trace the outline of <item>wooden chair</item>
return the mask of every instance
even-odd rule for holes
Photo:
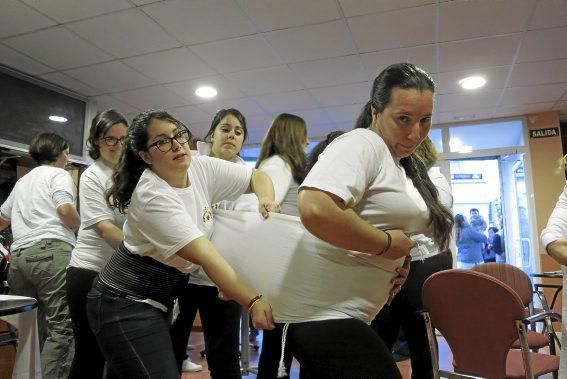
[[[559,356],[549,355],[530,352],[527,342],[527,325],[548,316],[555,317],[553,313],[528,316],[522,301],[516,292],[506,284],[486,274],[468,270],[446,270],[435,274],[426,280],[423,289],[423,302],[425,310],[423,314],[426,324],[432,354],[433,372],[435,378],[444,377],[468,378],[472,377],[493,378],[532,378],[549,373],[557,372],[559,368]],[[453,354],[453,372],[439,369],[433,328],[437,328],[445,338]],[[513,341],[520,339],[521,350],[511,349]]]

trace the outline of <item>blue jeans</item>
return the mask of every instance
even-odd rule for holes
[[[178,379],[179,377],[169,331],[168,314],[148,304],[100,292],[93,288],[87,296],[87,314],[91,329],[95,336],[112,375],[122,378],[143,378]]]

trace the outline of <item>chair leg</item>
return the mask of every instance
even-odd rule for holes
[[[433,379],[440,379],[439,366],[438,355],[436,339],[431,322],[430,316],[428,312],[423,312],[422,314],[426,327],[427,334],[431,355],[433,375]]]

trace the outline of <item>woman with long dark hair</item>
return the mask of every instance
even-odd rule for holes
[[[315,236],[338,247],[365,253],[369,255],[395,263],[401,276],[406,274],[401,266],[409,262],[408,253],[417,244],[407,235],[425,232],[431,224],[434,229],[433,238],[444,249],[448,242],[448,230],[451,226],[451,216],[439,202],[436,191],[421,163],[411,155],[429,132],[433,107],[434,83],[427,73],[411,64],[402,63],[389,66],[374,81],[370,99],[359,116],[356,129],[337,138],[327,147],[301,185],[298,201],[302,224]],[[379,304],[374,314],[366,319],[359,319],[346,315],[342,318],[326,316],[334,313],[321,310],[319,320],[294,323],[284,326],[285,351],[295,357],[300,362],[302,375],[310,377],[340,378],[345,377],[382,378],[402,378],[387,346],[368,324],[380,310]],[[337,286],[341,286],[341,277],[335,277]],[[363,307],[367,304],[361,300],[357,307]],[[276,373],[265,373],[268,379]],[[361,283],[363,287],[373,283]]]
[[[105,361],[89,326],[86,311],[87,295],[92,285],[93,280],[123,240],[122,226],[125,216],[110,208],[105,199],[106,192],[112,184],[111,177],[119,161],[123,149],[128,123],[123,115],[111,109],[99,113],[92,119],[87,146],[89,155],[95,162],[81,174],[79,189],[79,199],[81,214],[81,225],[67,272],[67,295],[73,326],[75,345],[75,352],[69,378],[102,378]]]
[[[150,110],[137,115],[128,130],[127,143],[118,167],[113,176],[113,184],[106,196],[112,207],[128,213],[123,228],[124,240],[95,280],[87,301],[87,311],[90,325],[112,373],[120,377],[143,377],[178,378],[179,374],[173,350],[169,329],[169,316],[174,300],[188,281],[187,275],[202,268],[227,298],[235,300],[249,311],[256,328],[273,328],[271,308],[261,295],[251,290],[220,255],[209,240],[214,228],[214,216],[210,207],[221,200],[233,200],[245,192],[254,192],[258,198],[262,215],[267,218],[269,210],[279,211],[279,206],[273,199],[273,190],[269,178],[259,171],[208,157],[191,157],[188,143],[192,135],[183,124],[163,110]]]

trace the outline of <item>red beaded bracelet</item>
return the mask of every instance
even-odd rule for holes
[[[257,294],[248,304],[248,312],[250,312],[250,311],[256,303],[258,301],[262,298],[263,295],[261,294]]]

